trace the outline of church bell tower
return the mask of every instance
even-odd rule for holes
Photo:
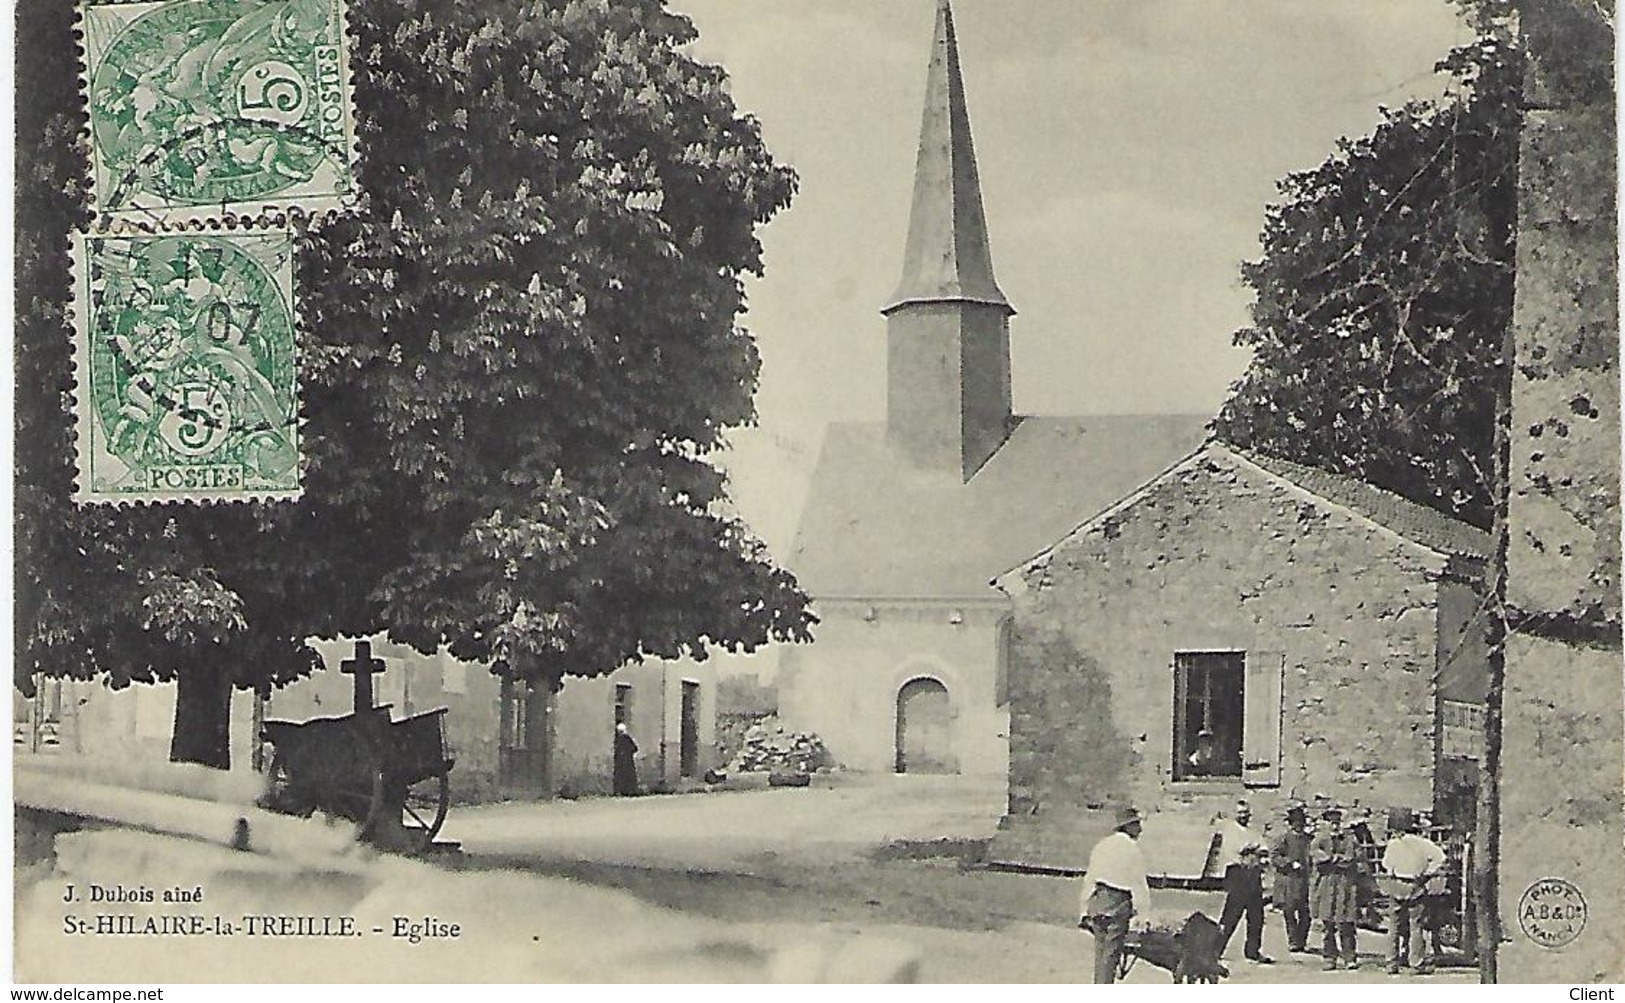
[[[887,437],[902,459],[920,469],[953,473],[967,482],[1004,442],[1013,427],[1008,322],[1014,312],[995,280],[958,54],[950,0],[939,0],[926,92],[911,212],[901,282],[889,305],[882,310],[888,325]]]

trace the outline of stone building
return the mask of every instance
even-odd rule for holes
[[[524,684],[501,681],[483,665],[459,661],[445,652],[425,657],[409,647],[378,640],[371,647],[387,668],[374,681],[375,703],[391,705],[397,717],[445,706],[447,739],[457,763],[452,773],[454,793],[464,797],[550,797],[562,789],[591,794],[609,791],[614,725],[624,722],[639,747],[641,782],[674,786],[685,778],[697,778],[714,765],[716,676],[713,666],[688,660],[627,665],[602,678],[567,678],[560,692],[550,695]],[[329,668],[274,692],[265,716],[293,720],[348,713],[353,702],[352,677],[333,670],[353,653],[353,643],[318,641],[314,645]]]
[[[1198,828],[1242,795],[1265,802],[1320,795],[1373,806],[1471,802],[1447,785],[1472,776],[1475,720],[1483,702],[1486,658],[1482,573],[1492,548],[1490,534],[1361,482],[1210,442],[999,580],[1014,599],[1014,662],[1010,675],[1011,739],[1010,809],[995,848],[996,859],[1059,867],[1082,867],[1091,842],[1111,826],[1092,809],[1118,799],[1138,803],[1165,830],[1182,815]],[[1201,859],[1184,862],[1199,875]]]
[[[168,762],[175,711],[175,684],[134,684],[115,691],[103,680],[35,677],[30,695],[13,688],[13,752],[16,763],[28,762],[28,757],[39,756],[160,765]],[[257,759],[252,740],[259,708],[252,692],[234,690],[230,715],[230,754],[233,770],[252,770]]]
[[[451,796],[462,801],[552,796],[562,789],[588,793],[609,791],[614,724],[624,722],[639,746],[641,783],[674,787],[687,778],[698,778],[715,764],[716,672],[708,663],[648,661],[595,679],[568,678],[560,692],[545,697],[520,684],[504,684],[483,665],[461,662],[445,652],[427,657],[410,648],[374,638],[371,652],[384,666],[373,679],[374,704],[390,706],[396,719],[444,706],[448,751],[456,763],[451,774]],[[100,681],[41,680],[34,699],[14,699],[14,749],[18,755],[74,756],[160,764],[167,761],[174,711],[174,684],[137,684],[115,692]],[[297,721],[350,714],[354,703],[353,677],[337,671],[340,662],[354,655],[353,641],[314,641],[328,668],[275,691],[266,702],[243,690],[233,693],[231,752],[233,772],[264,768],[255,735],[265,718]]]
[[[887,416],[885,423],[833,425],[826,434],[789,564],[814,601],[820,622],[814,643],[785,651],[780,670],[780,714],[787,728],[817,733],[842,765],[864,771],[1005,773],[1007,760],[1007,600],[989,587],[988,581],[1199,444],[1204,416],[1029,417],[1013,414],[1009,336],[1013,309],[995,279],[950,4],[942,0],[938,8],[901,284],[883,313],[888,327]]]

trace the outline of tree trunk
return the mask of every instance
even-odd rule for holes
[[[1471,882],[1473,888],[1475,928],[1473,935],[1476,945],[1480,984],[1498,984],[1498,954],[1502,933],[1500,919],[1500,857],[1501,809],[1500,782],[1507,629],[1503,610],[1497,610],[1492,619],[1489,691],[1485,703],[1485,721],[1477,809],[1477,829],[1473,845]],[[1504,555],[1504,545],[1498,551]]]
[[[181,763],[194,763],[222,770],[230,769],[230,727],[232,688],[228,674],[218,666],[203,664],[182,667],[177,674],[176,707],[169,761]]]
[[[1516,302],[1506,311],[1509,321],[1502,335],[1498,365],[1495,371],[1494,445],[1492,494],[1494,550],[1488,567],[1489,583],[1488,654],[1484,720],[1471,880],[1474,894],[1478,972],[1481,985],[1499,982],[1498,954],[1502,936],[1500,909],[1501,797],[1504,692],[1506,681],[1506,654],[1510,630],[1507,613],[1511,450],[1512,378],[1516,357]],[[1491,223],[1508,234],[1508,244],[1516,246],[1516,206],[1509,208],[1509,218]]]
[[[540,770],[541,798],[550,801],[557,795],[557,788],[554,758],[556,737],[552,710],[555,693],[545,682],[532,686],[531,697],[527,704],[530,720],[527,725],[541,755]]]

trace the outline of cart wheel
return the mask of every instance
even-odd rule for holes
[[[379,771],[371,771],[370,780],[366,774],[345,779],[341,782],[329,782],[311,788],[309,796],[313,810],[319,809],[328,815],[355,823],[358,827],[358,837],[363,841],[371,841],[376,830],[383,798],[383,777]]]
[[[427,778],[408,787],[402,808],[402,825],[406,839],[406,851],[412,853],[422,853],[428,850],[442,827],[449,809],[449,770]]]

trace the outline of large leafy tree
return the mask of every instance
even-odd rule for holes
[[[273,687],[318,665],[304,637],[384,630],[427,651],[447,641],[456,653],[556,687],[564,676],[606,673],[629,660],[806,638],[812,621],[804,596],[727,507],[725,478],[709,461],[729,428],[752,421],[759,356],[737,319],[744,306],[741,276],[762,269],[755,229],[788,204],[796,183],[727,94],[725,73],[686,54],[694,29],[659,0],[361,0],[352,5],[364,203],[359,213],[313,226],[300,244],[299,275],[306,496],[294,505],[74,509],[70,503],[65,233],[84,218],[69,4],[42,0],[19,16],[18,474],[18,673],[109,674],[115,683],[177,677],[181,685],[172,757],[222,765],[229,686]]]
[[[1235,333],[1235,344],[1254,350],[1252,361],[1216,420],[1217,434],[1238,445],[1361,478],[1480,525],[1489,525],[1493,498],[1494,408],[1502,337],[1510,321],[1522,62],[1520,53],[1490,13],[1475,13],[1481,36],[1439,64],[1449,80],[1447,97],[1386,110],[1381,125],[1367,137],[1341,141],[1325,163],[1280,181],[1281,201],[1268,209],[1261,258],[1243,266],[1243,278],[1256,294],[1251,324]]]
[[[72,507],[71,345],[66,312],[69,293],[68,230],[87,221],[82,183],[86,170],[73,50],[73,7],[69,3],[37,2],[19,8],[17,22],[17,131],[15,407],[16,681],[26,689],[34,672],[85,677],[104,672],[115,685],[169,678],[181,680],[178,716],[188,723],[173,736],[173,757],[225,766],[227,712],[232,683],[268,686],[294,677],[319,663],[300,638],[332,627],[323,615],[343,608],[344,602],[311,602],[307,596],[319,566],[275,558],[272,511],[255,507],[79,509]]]

